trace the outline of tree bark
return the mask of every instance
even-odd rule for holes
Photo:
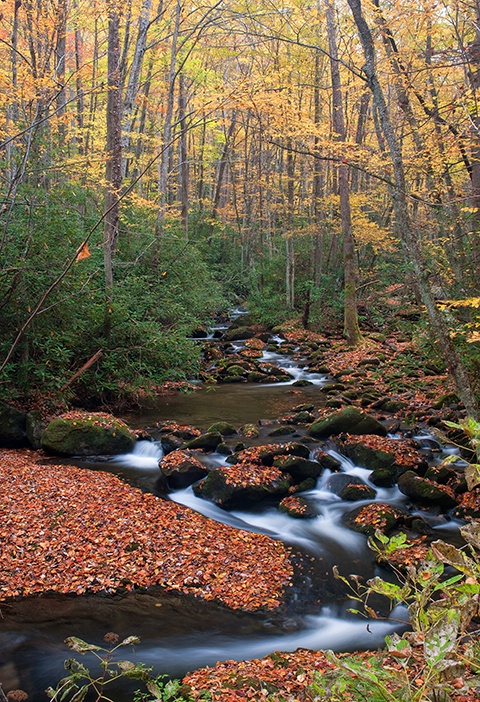
[[[358,321],[356,291],[358,275],[355,257],[355,243],[352,228],[348,174],[348,167],[345,163],[337,166],[343,241],[344,285],[344,335],[351,346],[358,345],[362,339]],[[345,124],[340,74],[338,62],[338,54],[335,21],[333,7],[330,0],[325,1],[332,87],[333,117],[333,124],[336,141],[345,142]]]
[[[104,197],[104,259],[105,281],[105,311],[104,332],[106,337],[110,335],[113,297],[113,262],[115,254],[118,234],[119,216],[119,195],[122,182],[121,112],[121,86],[120,63],[119,15],[115,8],[111,8],[108,26],[108,80],[106,148],[107,152],[106,169],[106,185]]]

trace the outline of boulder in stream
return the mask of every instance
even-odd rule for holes
[[[184,450],[187,449],[201,449],[205,451],[214,451],[219,444],[223,442],[222,434],[218,431],[214,431],[212,432],[207,432],[183,444],[181,448]]]
[[[290,475],[294,483],[297,484],[308,478],[316,478],[320,477],[324,469],[318,462],[310,460],[301,456],[291,455],[283,455],[275,459],[273,465],[281,471]]]
[[[232,425],[225,421],[218,421],[213,424],[208,428],[207,432],[210,433],[215,432],[219,432],[223,436],[229,436],[237,434],[237,430]]]
[[[242,506],[257,502],[267,497],[286,495],[291,484],[290,477],[276,468],[250,463],[239,463],[233,465],[212,470],[205,479],[193,485],[193,491],[197,496],[208,500],[222,507]]]
[[[278,511],[285,513],[294,518],[301,519],[312,519],[318,516],[318,513],[306,499],[295,495],[285,497],[279,504]]]
[[[345,515],[344,519],[346,524],[349,528],[367,535],[373,536],[377,530],[386,533],[391,532],[404,517],[404,513],[393,506],[386,503],[377,502],[357,508]]]
[[[444,508],[449,509],[457,504],[453,490],[447,486],[439,484],[425,478],[420,477],[412,471],[408,471],[399,477],[398,483],[398,487],[401,492],[409,497],[414,501],[429,505],[437,505]]]
[[[373,471],[369,479],[376,485],[382,487],[390,487],[394,485],[400,476],[408,470],[413,470],[418,474],[423,475],[429,466],[418,450],[415,442],[407,439],[391,439],[374,435],[365,435],[360,438],[350,436],[342,437],[339,450],[355,464]]]
[[[51,421],[42,434],[41,439],[42,448],[48,452],[63,455],[81,455],[85,456],[100,455],[111,455],[131,452],[135,444],[135,436],[125,423],[106,413],[94,413],[70,412]]]
[[[328,416],[311,424],[308,431],[311,436],[319,439],[344,433],[348,433],[357,435],[370,434],[374,434],[386,437],[387,429],[373,417],[365,413],[353,406],[349,406],[344,409]]]
[[[172,489],[183,489],[200,480],[208,475],[208,470],[199,460],[194,457],[190,451],[175,450],[166,455],[160,462],[159,466],[162,473],[166,478],[168,486]]]
[[[334,473],[329,479],[327,483],[326,488],[338,496],[343,500],[348,501],[352,501],[374,499],[376,495],[376,491],[365,483],[362,479],[357,476],[344,473]]]

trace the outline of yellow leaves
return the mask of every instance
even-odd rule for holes
[[[469,298],[465,298],[458,300],[445,300],[440,303],[439,304],[440,309],[455,309],[465,307],[480,308],[480,297],[471,297]]]

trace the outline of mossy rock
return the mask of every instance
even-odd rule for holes
[[[386,428],[373,417],[364,413],[356,407],[349,406],[344,409],[312,424],[309,428],[308,433],[312,436],[319,439],[343,433],[348,433],[356,435],[371,434],[386,436],[387,432]]]
[[[233,327],[227,330],[224,335],[224,341],[246,340],[252,338],[256,335],[256,329],[246,326],[238,326],[240,327],[233,328]]]
[[[368,338],[370,338],[373,340],[379,342],[377,343],[382,343],[386,342],[386,335],[382,333],[372,332],[371,332],[367,334]]]
[[[290,416],[289,422],[294,425],[301,424],[310,424],[315,420],[315,416],[311,412],[307,411],[300,411]]]
[[[351,501],[370,500],[376,498],[376,491],[365,483],[363,484],[351,485],[347,485],[341,492],[339,496],[342,500],[347,501]]]
[[[448,509],[456,505],[457,503],[456,499],[452,496],[447,488],[424,478],[422,478],[412,471],[407,471],[398,479],[398,487],[401,492],[415,501],[429,505],[433,504]]]
[[[212,432],[207,432],[183,444],[181,449],[201,449],[205,451],[215,451],[218,445],[223,442],[222,434],[218,431],[214,431]]]
[[[237,434],[237,430],[232,425],[224,421],[220,421],[213,424],[207,429],[207,433],[218,432],[223,436],[231,436]]]
[[[381,362],[379,358],[377,357],[368,357],[359,361],[358,365],[361,366],[379,366]]]
[[[435,409],[441,409],[452,404],[457,404],[459,401],[459,396],[455,393],[449,393],[447,394],[441,395],[438,399],[432,406]]]
[[[25,447],[29,445],[27,434],[27,415],[6,403],[0,402],[0,447],[5,448],[16,448]]]
[[[243,367],[238,364],[230,365],[227,369],[227,375],[230,376],[242,376],[246,371]]]
[[[345,384],[341,383],[330,383],[324,386],[323,387],[323,391],[327,394],[332,394],[340,392],[343,392],[346,388]]]
[[[389,399],[381,404],[381,409],[386,412],[393,413],[400,412],[408,407],[408,403],[398,400],[393,400]]]
[[[328,469],[332,472],[336,472],[341,470],[341,462],[326,452],[327,451],[320,450],[314,454],[315,459],[324,469]]]
[[[291,484],[289,476],[271,468],[264,468],[265,478],[261,477],[261,469],[255,465],[250,476],[248,465],[242,465],[239,471],[235,465],[230,468],[220,468],[212,470],[205,479],[193,485],[193,491],[197,496],[208,500],[222,507],[228,507],[241,506],[250,503],[259,501],[268,497],[286,495]]]
[[[313,404],[302,404],[296,406],[292,408],[293,413],[304,412],[311,412],[315,409],[315,405]]]
[[[29,442],[34,449],[41,449],[41,437],[48,424],[48,422],[38,410],[33,410],[26,415],[26,431]]]
[[[101,413],[83,414],[79,413],[74,416],[59,417],[51,421],[42,434],[41,439],[42,448],[49,453],[64,455],[113,455],[131,452],[135,444],[135,437],[126,424],[112,416]]]
[[[283,472],[287,473],[291,476],[294,483],[299,483],[308,478],[312,478],[316,479],[322,475],[324,469],[319,463],[300,456],[291,456],[281,456],[275,459],[273,465]]]
[[[279,426],[268,433],[268,436],[272,437],[281,436],[285,436],[291,434],[295,431],[295,428],[291,425],[281,425]]]
[[[345,403],[344,401],[338,398],[331,398],[326,401],[325,406],[332,409],[338,409],[342,407]]]
[[[283,374],[278,374],[275,376],[277,382],[282,382],[289,383],[292,381],[293,377],[292,375],[285,373],[281,373]]]
[[[259,437],[259,430],[257,426],[253,423],[247,423],[240,428],[240,433],[248,439],[253,439]]]
[[[225,384],[245,383],[247,382],[246,378],[245,378],[241,376],[235,376],[231,375],[233,376],[227,376],[218,379],[218,382]]]
[[[296,380],[292,385],[296,387],[305,387],[313,384],[312,382],[306,379],[298,379],[300,380]]]
[[[261,447],[259,453],[259,458],[264,465],[272,465],[277,457],[290,455],[295,456],[299,456],[308,459],[310,455],[310,449],[303,444],[296,442],[290,442],[286,444],[273,445]]]
[[[364,506],[359,507],[348,513],[344,518],[345,524],[351,529],[372,537],[377,530],[386,533],[391,532],[404,517],[404,513],[398,509],[387,503],[381,503],[377,502]]]
[[[258,383],[265,382],[271,382],[271,378],[266,374],[257,371],[253,371],[248,374],[247,378],[248,382]]]

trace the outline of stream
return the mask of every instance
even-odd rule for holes
[[[364,536],[342,526],[342,517],[349,511],[367,502],[344,502],[327,488],[330,474],[326,469],[313,490],[302,494],[318,510],[318,517],[308,520],[295,519],[278,511],[274,504],[263,503],[254,509],[227,511],[195,496],[190,488],[170,493],[169,498],[209,517],[237,528],[267,534],[288,544],[308,563],[294,587],[294,593],[287,608],[278,613],[247,613],[231,611],[220,605],[153,589],[149,591],[115,595],[49,596],[1,604],[0,681],[5,689],[19,688],[28,692],[30,702],[46,701],[44,690],[65,675],[63,662],[72,655],[63,642],[67,636],[76,636],[100,646],[105,632],[114,631],[122,637],[136,635],[142,639],[133,654],[127,649],[120,656],[153,667],[155,673],[178,677],[196,668],[230,659],[238,660],[261,657],[276,650],[292,651],[300,647],[341,651],[382,646],[385,635],[405,626],[405,612],[398,608],[385,620],[368,620],[348,613],[349,602],[331,574],[333,564],[345,575],[355,573],[368,578],[378,573],[387,578],[386,573],[375,567]],[[292,437],[267,438],[274,421],[300,403],[322,404],[320,389],[327,381],[326,377],[311,373],[299,362],[280,354],[265,351],[263,360],[283,367],[292,377],[291,382],[268,385],[244,384],[221,385],[162,398],[140,412],[124,418],[133,428],[151,428],[159,421],[170,420],[204,429],[215,421],[224,420],[238,426],[261,421],[259,438],[248,444],[281,443]],[[138,441],[133,453],[111,458],[65,460],[87,468],[112,471],[140,489],[160,494],[158,463],[163,454],[160,441]],[[421,512],[440,538],[450,539],[458,528],[458,523]],[[404,507],[408,499],[395,488],[377,488],[377,500]],[[330,453],[341,462],[342,471],[361,477],[367,484],[370,471],[354,465],[331,449]],[[223,465],[226,457],[214,453],[205,456],[205,461],[212,465]],[[122,685],[115,702],[130,699],[129,689]],[[426,434],[415,438],[427,449],[433,440]],[[305,377],[313,383],[305,387],[292,386],[294,381]],[[304,430],[299,426],[296,440],[301,440]],[[91,661],[88,656],[81,660],[88,666]]]

